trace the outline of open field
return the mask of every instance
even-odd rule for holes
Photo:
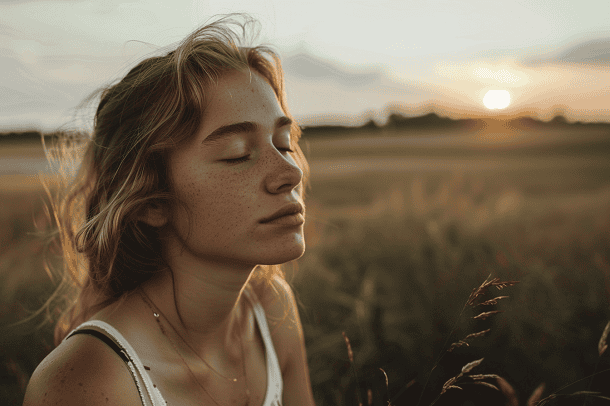
[[[539,383],[546,383],[543,397],[575,381],[561,394],[589,389],[607,392],[608,372],[599,375],[593,380],[577,380],[610,367],[608,353],[598,356],[598,342],[610,315],[610,163],[606,153],[610,137],[581,131],[576,142],[567,134],[519,133],[519,141],[498,130],[486,139],[481,133],[461,137],[409,137],[362,138],[361,142],[336,138],[308,140],[304,145],[313,172],[307,200],[306,253],[288,274],[300,302],[316,405],[358,405],[358,397],[366,405],[370,388],[373,405],[416,405],[423,389],[421,405],[431,405],[444,383],[470,361],[486,358],[472,373],[500,374],[515,389],[515,398],[523,405]],[[0,176],[0,282],[0,325],[19,319],[42,304],[52,287],[41,266],[42,243],[28,236],[34,220],[41,222],[42,193],[30,175],[4,171]],[[34,331],[32,325],[2,333],[0,404],[19,404],[29,375],[51,347],[50,328]],[[520,284],[489,294],[511,296],[484,310],[503,310],[487,320],[473,320],[474,308],[460,312],[473,289],[479,286],[490,273],[504,280],[520,280]],[[497,396],[496,404],[504,404],[502,395],[487,387],[465,384],[462,391],[450,390],[435,404],[488,404],[482,396]],[[475,338],[445,356],[426,380],[442,351],[467,334],[491,328],[487,336]],[[35,157],[36,153],[22,151],[16,154],[0,154],[0,158]],[[350,338],[355,362],[350,363],[343,332]],[[20,188],[22,179],[30,180]]]

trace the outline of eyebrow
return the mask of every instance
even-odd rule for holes
[[[238,133],[250,133],[254,132],[260,128],[260,125],[256,123],[248,121],[244,121],[219,127],[207,136],[202,142],[202,144],[208,144],[216,142],[230,135]],[[293,120],[285,116],[282,116],[275,120],[275,129],[280,128],[288,125],[292,125]]]

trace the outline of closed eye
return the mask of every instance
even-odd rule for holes
[[[242,157],[230,159],[229,159],[222,160],[229,163],[240,163],[248,161],[250,157],[250,154],[249,154]]]

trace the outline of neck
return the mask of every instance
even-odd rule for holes
[[[226,354],[238,357],[242,338],[243,310],[243,291],[253,268],[241,268],[219,263],[208,263],[204,265],[199,260],[196,264],[191,261],[175,261],[169,268],[155,276],[141,286],[142,289],[179,337],[186,341],[191,348],[200,356],[209,357],[213,354]]]

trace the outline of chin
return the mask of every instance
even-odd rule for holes
[[[267,256],[258,264],[263,265],[278,265],[282,264],[298,259],[304,255],[305,249],[305,243],[303,242],[300,244],[295,244],[290,247],[286,247],[283,249],[277,249],[270,252],[271,255]]]

